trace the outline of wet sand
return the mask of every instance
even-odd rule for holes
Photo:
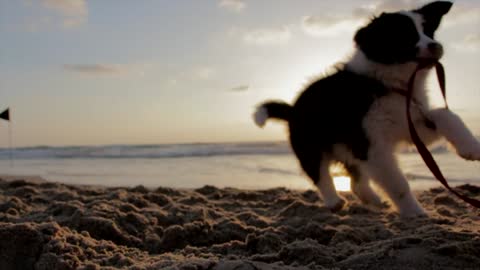
[[[140,186],[132,188],[118,188],[74,186],[21,177],[0,177],[0,269],[207,269],[420,269],[478,269],[480,262],[480,211],[467,206],[442,188],[418,192],[418,198],[429,214],[429,218],[402,219],[389,207],[378,209],[364,206],[350,193],[342,193],[349,203],[342,211],[334,214],[322,206],[322,202],[316,192],[288,190],[283,188],[260,190],[221,189],[211,186],[193,190],[172,189],[162,187],[152,190]],[[480,187],[464,185],[456,189],[480,199]]]

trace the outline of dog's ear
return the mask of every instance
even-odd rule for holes
[[[434,34],[440,24],[442,17],[449,12],[453,4],[452,2],[446,1],[437,1],[426,5],[413,11],[422,15],[425,21],[423,25],[424,29],[424,33],[432,38],[434,37]]]
[[[359,29],[354,36],[354,42],[360,47],[364,47],[362,46],[368,45],[369,42],[373,42],[375,35],[373,32],[375,31],[376,25],[374,22],[379,18],[384,17],[387,13],[383,13],[378,16],[379,17],[374,17],[369,24]]]
[[[365,43],[366,40],[368,40],[367,36],[367,34],[368,36],[366,27],[362,27],[364,28],[359,29],[356,33],[354,37],[354,40],[357,45],[360,46]]]

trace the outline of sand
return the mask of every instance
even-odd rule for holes
[[[133,188],[117,188],[74,186],[44,181],[16,180],[12,177],[0,181],[0,269],[189,269],[266,269],[479,269],[480,263],[480,211],[467,206],[440,187],[418,193],[418,198],[429,213],[429,218],[402,219],[388,207],[377,209],[364,206],[350,193],[343,193],[349,202],[346,209],[334,214],[322,206],[321,200],[315,191],[295,191],[282,188],[252,191],[207,186],[194,190],[162,188],[150,190],[140,186]],[[480,199],[480,187],[465,185],[456,188]]]

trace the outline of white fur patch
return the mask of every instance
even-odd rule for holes
[[[402,216],[407,217],[422,216],[426,214],[410,190],[406,177],[402,173],[392,152],[393,150],[387,145],[383,145],[380,143],[371,147],[369,151],[369,158],[366,165],[372,178],[386,193]]]
[[[326,157],[324,157],[324,161],[320,165],[320,169],[319,167],[320,172],[319,174],[320,178],[316,184],[319,190],[324,201],[325,206],[330,209],[335,210],[340,210],[344,203],[343,199],[339,197],[334,185],[332,176],[330,175],[329,170],[330,163]]]
[[[439,58],[443,55],[432,55],[432,54],[429,48],[429,44],[434,43],[439,43],[436,41],[424,34],[423,28],[423,24],[424,20],[422,16],[420,14],[412,12],[408,12],[405,11],[400,13],[403,14],[411,18],[415,25],[420,38],[416,46],[417,46],[418,50],[419,48],[417,57],[422,58],[430,58],[434,57]]]
[[[254,120],[257,126],[262,127],[264,127],[269,116],[268,113],[267,109],[262,105],[258,107],[257,108],[254,114]]]
[[[379,80],[387,87],[399,89],[407,89],[409,80],[411,76],[416,69],[417,65],[415,62],[410,62],[402,64],[390,64],[390,65],[378,63],[371,60],[360,50],[356,50],[350,60],[346,64],[347,69],[355,73]]]
[[[456,150],[459,155],[464,158],[468,160],[480,160],[480,143],[474,136],[466,126],[463,122],[458,115],[447,109],[437,109],[429,112],[429,116],[435,123],[437,127],[439,132],[451,143]]]

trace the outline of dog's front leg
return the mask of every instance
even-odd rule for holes
[[[447,109],[437,109],[429,112],[428,114],[428,118],[433,121],[439,134],[446,138],[453,146],[458,154],[458,155],[467,160],[480,160],[480,143],[469,130],[458,115]]]
[[[389,149],[389,147],[383,147],[376,145],[378,146],[373,146],[369,153],[369,157],[366,165],[374,181],[384,190],[398,210],[401,216],[406,217],[426,216],[426,215],[423,209],[411,191],[406,178],[401,171],[393,154],[393,149]]]

